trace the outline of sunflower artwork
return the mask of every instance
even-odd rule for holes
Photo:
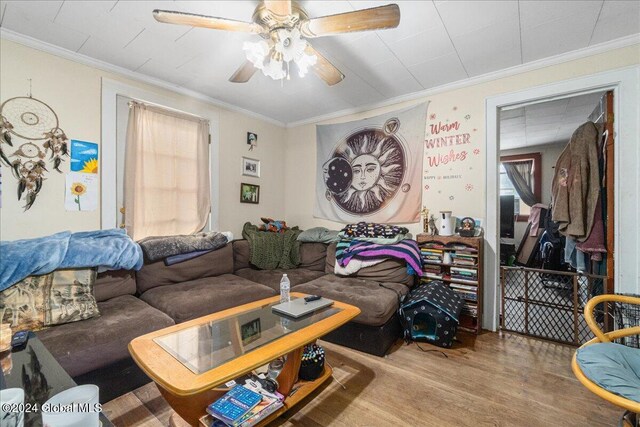
[[[86,193],[86,186],[83,184],[78,182],[74,182],[71,187],[71,193],[76,196],[75,197],[74,201],[78,206],[78,210],[81,211],[81,208],[80,197]]]
[[[98,190],[97,183],[97,175],[89,173],[69,172],[66,177],[65,194],[66,192],[65,203],[65,209],[68,211],[95,211],[97,207]]]
[[[71,171],[85,173],[94,174],[98,174],[98,144],[90,142],[75,140],[71,140]]]

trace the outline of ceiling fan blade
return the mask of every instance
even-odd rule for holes
[[[240,66],[230,78],[229,81],[235,83],[244,83],[248,82],[250,78],[254,75],[257,70],[250,61],[247,60]]]
[[[301,31],[305,37],[317,37],[343,33],[372,30],[384,29],[398,27],[400,20],[400,10],[397,4],[390,4],[384,6],[315,18],[303,21],[301,25]]]
[[[291,0],[264,0],[265,7],[273,13],[277,15],[283,16],[287,16],[292,13]]]
[[[317,56],[317,61],[313,68],[314,73],[328,84],[326,85],[332,86],[342,81],[345,77],[343,73],[339,70],[321,54],[308,43],[305,52],[308,54]]]
[[[175,11],[157,10],[152,11],[154,18],[159,22],[166,23],[221,30],[255,33],[264,33],[264,28],[256,23],[233,20],[229,19],[189,13]]]

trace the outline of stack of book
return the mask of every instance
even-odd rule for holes
[[[209,406],[208,405],[207,411],[212,417],[210,425],[215,426],[246,427],[254,426],[281,407],[283,406],[283,399],[282,395],[276,395],[266,392],[259,392],[247,385],[237,385],[228,392]]]
[[[453,262],[454,265],[469,266],[473,267],[477,265],[477,256],[467,253],[467,251],[458,251],[451,253]]]
[[[434,279],[442,279],[443,277],[442,267],[440,265],[430,264],[424,264],[423,268],[423,272],[424,272],[426,277]]]
[[[436,263],[441,264],[443,259],[443,245],[429,244],[421,247],[421,252],[422,258],[424,263]]]
[[[478,313],[478,309],[476,304],[468,302],[465,302],[462,309],[461,314],[463,315],[467,315],[473,317],[477,317]]]
[[[477,270],[473,269],[458,267],[451,267],[450,272],[451,276],[451,280],[455,280],[464,282],[477,283]]]
[[[467,285],[455,283],[451,283],[450,288],[455,292],[463,299],[469,301],[477,301],[477,287],[472,285]]]

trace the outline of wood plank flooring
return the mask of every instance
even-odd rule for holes
[[[424,352],[415,344],[407,346],[398,342],[387,357],[381,358],[324,342],[329,362],[333,366],[335,379],[329,382],[271,425],[276,426],[376,426],[399,425],[422,426],[616,426],[623,411],[593,395],[580,385],[571,371],[570,360],[576,348],[509,333],[484,333],[476,338],[461,333],[463,341],[450,350],[444,350],[425,344],[419,344],[425,350],[436,350]],[[150,383],[104,405],[105,414],[117,426],[167,426],[172,411],[160,395],[154,384]],[[338,382],[346,385],[344,390]]]

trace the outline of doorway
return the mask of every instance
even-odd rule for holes
[[[621,197],[621,195],[637,195],[640,188],[640,178],[637,173],[637,160],[640,155],[640,124],[637,119],[640,109],[637,100],[640,93],[638,86],[640,79],[640,67],[635,66],[533,88],[518,92],[487,98],[486,105],[487,171],[487,195],[485,257],[485,308],[484,328],[497,331],[499,323],[500,302],[499,285],[500,234],[499,217],[499,175],[497,165],[499,161],[499,114],[501,109],[528,103],[532,104],[611,90],[614,95],[613,110],[616,120],[612,129],[617,142],[614,148],[614,161],[617,166],[614,172],[614,191],[616,203],[613,214],[614,222],[614,234],[619,237],[615,242],[614,251],[617,255],[614,261],[614,283],[616,292],[639,293],[640,287],[637,280],[639,269],[636,260],[640,252],[640,234],[638,228],[634,226],[637,215],[637,197]],[[626,225],[625,234],[619,231]]]
[[[501,108],[499,113],[500,159],[498,166],[500,193],[500,259],[501,329],[575,345],[583,344],[591,334],[584,318],[584,306],[591,297],[610,292],[606,284],[613,286],[611,271],[614,242],[613,224],[607,220],[607,211],[613,212],[614,198],[612,182],[606,179],[607,172],[614,169],[613,156],[606,156],[607,150],[613,150],[613,135],[609,130],[613,124],[613,115],[608,107],[613,106],[613,92],[600,91],[541,102],[529,103]],[[585,169],[594,173],[581,175],[583,179],[576,183],[571,182],[581,168],[575,167],[578,156],[585,162]],[[570,221],[573,217],[589,219],[592,223]],[[584,215],[578,213],[576,207],[584,208]],[[579,188],[588,189],[582,195]],[[559,200],[557,207],[551,204]]]

